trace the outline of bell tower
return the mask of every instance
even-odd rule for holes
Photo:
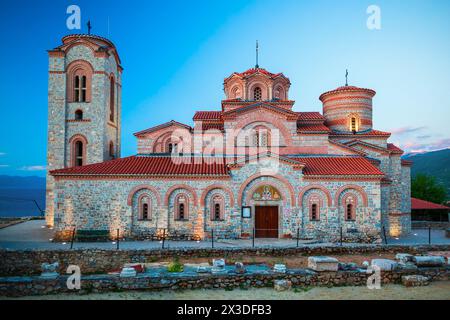
[[[62,40],[62,45],[48,51],[49,57],[48,102],[48,129],[47,168],[48,172],[52,170],[101,162],[120,157],[121,135],[121,81],[122,69],[120,59],[114,44],[107,39],[98,36],[97,35],[66,35]],[[55,218],[54,213],[55,198],[53,177],[47,173],[46,202],[46,221],[48,226],[53,226]]]

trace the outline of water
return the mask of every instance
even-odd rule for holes
[[[41,215],[40,211],[36,205],[33,201],[34,199],[36,201],[39,207],[43,210],[45,209],[45,188],[34,189],[24,188],[12,188],[4,189],[0,188],[0,217],[14,217],[35,216],[39,216]]]

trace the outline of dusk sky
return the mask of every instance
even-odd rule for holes
[[[46,50],[59,46],[64,35],[75,33],[87,33],[86,24],[90,18],[93,28],[91,33],[109,38],[116,45],[124,67],[122,101],[122,156],[136,154],[136,142],[133,133],[173,119],[191,125],[195,110],[220,110],[220,102],[224,97],[222,80],[235,71],[243,71],[255,65],[255,40],[260,42],[260,66],[274,73],[283,72],[291,81],[290,98],[296,101],[294,111],[322,111],[319,94],[345,84],[345,70],[349,69],[349,84],[377,90],[374,100],[374,128],[394,133],[390,140],[409,152],[450,148],[450,1],[411,0],[363,1],[236,0],[132,1],[42,1],[2,0],[0,15],[0,27],[2,31],[0,93],[2,97],[0,135],[0,174],[19,175],[45,175],[46,155],[48,58]],[[67,30],[67,6],[75,4],[81,8],[82,30]],[[381,30],[369,30],[366,24],[369,15],[366,11],[371,4],[381,8]]]

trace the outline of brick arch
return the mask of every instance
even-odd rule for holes
[[[219,184],[215,184],[208,186],[202,193],[200,199],[200,204],[201,206],[205,206],[206,202],[206,198],[209,192],[215,189],[219,189],[222,190],[228,194],[230,198],[230,206],[233,207],[234,207],[235,203],[234,200],[234,196],[231,190],[227,187],[223,185]]]
[[[170,195],[176,190],[181,189],[183,189],[189,191],[191,194],[193,198],[193,205],[196,206],[198,205],[198,199],[196,191],[191,187],[187,185],[183,184],[177,184],[168,189],[168,190],[166,193],[164,200],[164,205],[168,207]]]
[[[292,139],[292,135],[286,127],[284,120],[282,120],[264,113],[258,112],[254,112],[250,120],[246,118],[240,121],[235,125],[234,130],[234,137],[238,137],[243,129],[248,126],[258,122],[267,123],[271,124],[275,129],[279,130],[281,136],[284,140],[285,145],[290,146],[293,144]]]
[[[358,192],[361,195],[363,204],[364,207],[368,207],[368,198],[366,193],[362,187],[355,185],[346,185],[341,187],[336,191],[335,196],[334,202],[336,207],[339,207],[339,198],[342,193],[347,190],[354,190]]]
[[[160,206],[161,206],[161,198],[160,194],[157,189],[152,186],[148,185],[140,185],[133,188],[128,195],[127,201],[127,205],[131,206],[133,197],[136,193],[144,189],[146,190],[150,190],[155,196],[157,201],[157,205]]]
[[[291,207],[295,207],[296,202],[295,201],[295,193],[294,189],[288,180],[281,176],[277,174],[254,174],[245,180],[242,184],[239,190],[238,197],[238,205],[242,207],[242,204],[243,192],[248,185],[250,183],[254,180],[261,177],[271,177],[280,180],[288,189],[290,194],[291,200]]]
[[[298,201],[298,205],[300,208],[303,204],[303,198],[306,192],[313,189],[317,189],[322,191],[326,195],[328,207],[331,207],[332,205],[332,197],[330,192],[328,189],[321,185],[311,185],[302,189],[299,194]]]
[[[77,141],[81,141],[83,145],[83,149],[82,153],[83,157],[82,161],[82,165],[86,165],[87,163],[87,146],[89,142],[88,141],[86,137],[82,134],[74,134],[69,140],[70,153],[69,160],[69,165],[72,167],[76,166],[75,165],[75,144]]]
[[[92,80],[94,69],[92,65],[89,61],[79,59],[71,62],[66,68],[66,91],[67,91],[66,95],[68,102],[75,102],[74,89],[75,88],[74,77],[77,75],[82,75],[86,76],[86,102],[90,102],[92,97],[91,98],[92,92]]]
[[[244,199],[249,200],[251,199],[251,195],[253,195],[258,188],[265,185],[269,185],[276,189],[279,193],[283,201],[283,204],[286,205],[287,201],[286,197],[279,189],[279,185],[275,183],[272,182],[274,181],[261,181],[261,182],[256,184],[250,189],[249,190],[245,196]]]

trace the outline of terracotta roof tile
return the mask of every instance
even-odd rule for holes
[[[450,210],[450,208],[443,205],[437,204],[427,201],[415,198],[411,198],[411,209],[414,210]]]
[[[197,111],[194,116],[193,119],[194,121],[203,120],[216,120],[221,119],[222,113],[221,111]]]
[[[134,136],[137,136],[153,132],[170,126],[174,125],[186,128],[187,130],[191,130],[193,129],[189,126],[185,124],[172,120],[163,124],[159,125],[140,131],[136,133],[134,133]]]
[[[346,136],[350,137],[350,136],[354,137],[363,136],[379,136],[388,137],[392,134],[390,133],[372,129],[373,130],[368,131],[356,132],[358,133],[354,134],[350,132],[339,132],[335,131],[330,134],[330,135],[335,136]]]
[[[296,112],[298,115],[298,121],[325,121],[325,119],[323,115],[318,112]]]
[[[197,176],[225,176],[229,174],[228,168],[223,158],[197,158],[162,156],[133,156],[100,163],[51,171],[50,174],[55,175],[125,175],[172,176],[184,176],[188,175]]]
[[[303,172],[306,176],[311,175],[371,175],[384,176],[384,173],[382,172],[368,160],[363,157],[295,157],[295,159],[305,164]]]
[[[203,131],[210,130],[217,130],[224,131],[224,124],[222,123],[202,123],[202,129]]]
[[[393,153],[397,153],[402,154],[404,153],[404,151],[395,145],[391,143],[388,143],[387,145],[387,149]]]
[[[300,124],[297,129],[297,132],[300,133],[306,134],[321,133],[329,133],[330,131],[330,129],[328,127],[323,124]]]

